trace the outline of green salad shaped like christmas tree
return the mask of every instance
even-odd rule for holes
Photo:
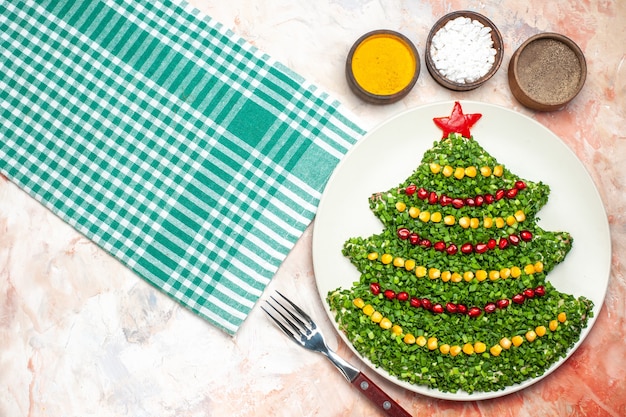
[[[465,115],[457,101],[451,116],[433,119],[445,134],[424,155],[420,165],[404,182],[387,191],[373,194],[369,200],[371,210],[385,226],[382,233],[367,237],[354,237],[345,242],[343,253],[360,272],[360,280],[349,289],[338,289],[328,294],[328,301],[340,328],[361,355],[401,380],[447,392],[464,391],[468,393],[496,391],[541,375],[576,343],[592,312],[592,301],[559,292],[545,279],[550,271],[565,258],[572,245],[572,238],[568,233],[542,230],[537,223],[537,212],[546,204],[550,191],[547,184],[523,180],[486,152],[470,134],[470,127],[480,118],[480,114]]]

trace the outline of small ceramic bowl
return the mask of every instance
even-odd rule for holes
[[[464,10],[465,11],[455,11],[444,16],[437,21],[431,29],[427,39],[425,50],[425,60],[427,69],[433,78],[441,85],[451,90],[458,91],[466,91],[474,89],[480,86],[490,79],[498,70],[503,60],[503,40],[500,32],[493,22],[486,17],[478,13]],[[491,29],[490,33],[493,44],[492,48],[496,51],[493,62],[485,74],[474,80],[466,80],[459,82],[445,75],[443,71],[437,68],[437,60],[431,52],[435,35],[449,22],[460,17],[468,18],[479,22],[483,27]],[[457,45],[450,45],[454,49]],[[443,49],[447,46],[443,44]]]
[[[345,71],[347,81],[352,91],[363,100],[373,104],[389,104],[397,101],[406,96],[414,86],[419,76],[420,68],[420,60],[418,52],[414,45],[406,36],[394,31],[381,29],[369,32],[360,37],[351,48],[347,57]]]
[[[524,42],[513,55],[509,63],[508,78],[512,94],[523,105],[534,110],[543,111],[553,111],[561,109],[575,97],[581,90],[585,82],[587,70],[586,63],[583,53],[576,43],[565,36],[557,33],[542,33],[533,36]]]

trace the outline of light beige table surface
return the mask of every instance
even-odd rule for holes
[[[341,101],[362,127],[368,130],[405,109],[442,100],[472,100],[498,104],[531,117],[556,133],[578,156],[595,182],[607,211],[612,239],[612,269],[605,303],[592,331],[576,353],[554,373],[527,389],[499,399],[476,402],[456,402],[432,399],[402,389],[369,372],[370,376],[415,416],[626,416],[626,220],[626,2],[619,0],[580,0],[472,1],[277,0],[258,2],[238,0],[191,0],[193,4]],[[374,416],[378,415],[323,357],[301,350],[274,329],[257,305],[234,339],[190,313],[128,271],[5,179],[0,177],[0,417],[39,416],[229,416]],[[442,14],[468,8],[488,16],[501,29],[506,51],[501,69],[485,86],[471,92],[455,93],[437,85],[424,68],[424,47],[429,28]],[[535,113],[520,106],[511,95],[507,81],[507,64],[515,49],[529,36],[546,31],[559,32],[573,39],[584,51],[589,69],[584,91],[566,109],[551,113]],[[361,101],[350,92],[344,77],[344,60],[352,43],[366,31],[384,28],[400,31],[415,43],[422,57],[422,73],[413,91],[404,100],[389,106],[372,106]],[[338,339],[317,295],[311,257],[312,230],[310,226],[280,269],[264,295],[277,288],[290,295],[316,318],[341,355],[360,367],[365,368]]]

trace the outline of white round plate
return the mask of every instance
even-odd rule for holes
[[[382,224],[369,209],[368,199],[373,193],[387,190],[403,182],[420,163],[424,153],[443,133],[433,122],[433,118],[449,116],[455,103],[451,101],[426,105],[403,112],[377,127],[360,140],[341,161],[331,176],[322,197],[314,223],[312,248],[314,269],[319,293],[328,314],[346,344],[369,366],[383,377],[409,390],[432,397],[451,400],[478,400],[499,397],[525,388],[545,377],[562,364],[581,344],[591,329],[603,303],[609,280],[611,247],[607,217],[597,189],[584,167],[571,150],[552,132],[537,122],[523,115],[496,105],[466,101],[461,102],[464,114],[481,113],[482,117],[471,129],[471,133],[484,149],[515,174],[526,180],[542,181],[550,186],[551,192],[547,203],[538,214],[540,226],[547,230],[570,232],[574,240],[572,249],[564,260],[547,277],[559,291],[577,296],[584,296],[594,302],[594,317],[590,319],[579,340],[563,359],[554,364],[544,375],[496,392],[447,393],[399,380],[361,356],[338,328],[326,300],[327,292],[339,288],[350,288],[359,278],[358,270],[342,255],[343,242],[352,237],[366,237],[383,231]]]

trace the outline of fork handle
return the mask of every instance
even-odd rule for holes
[[[363,394],[379,409],[391,417],[411,417],[411,415],[405,410],[363,373],[359,372],[359,374],[350,382]]]

